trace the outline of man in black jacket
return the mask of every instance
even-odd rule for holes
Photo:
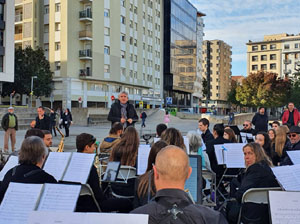
[[[9,107],[8,109],[8,113],[5,114],[2,119],[1,125],[5,132],[4,139],[4,151],[7,152],[8,152],[8,145],[9,137],[11,140],[11,144],[12,150],[13,152],[15,148],[16,138],[16,132],[18,129],[18,119],[16,115],[14,113],[14,109],[13,107]]]
[[[252,124],[255,125],[255,133],[262,132],[260,131],[267,132],[268,130],[268,117],[265,111],[265,108],[263,107],[259,107],[259,111],[255,114],[252,120]]]
[[[112,122],[112,124],[113,126],[113,123],[118,122],[122,123],[124,127],[125,128],[129,126],[134,125],[135,122],[138,121],[138,117],[135,109],[133,105],[128,102],[128,93],[124,91],[120,93],[119,94],[117,102],[113,103],[111,107],[110,111],[108,115],[108,120]]]
[[[214,138],[209,129],[209,120],[205,118],[203,118],[199,120],[198,127],[201,132],[202,132],[201,136],[203,140],[203,141],[206,145],[207,143],[208,142],[214,139]]]
[[[189,159],[186,153],[181,148],[171,145],[164,148],[158,153],[153,167],[154,175],[154,181],[157,192],[154,200],[147,204],[132,211],[131,213],[140,214],[149,214],[149,224],[160,223],[214,223],[216,224],[227,223],[226,219],[218,212],[206,207],[193,203],[186,192],[184,190],[185,182],[190,176],[192,169],[189,165]]]
[[[37,108],[38,117],[37,115],[36,119],[35,128],[43,130],[50,130],[50,117],[45,114],[45,110],[44,107],[41,106]]]

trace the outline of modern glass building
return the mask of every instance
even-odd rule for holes
[[[197,10],[188,0],[165,0],[164,3],[164,98],[168,97],[172,97],[172,104],[166,106],[177,107],[192,107],[193,104],[192,99],[192,95],[195,91],[194,85],[197,79],[196,66],[197,68]]]

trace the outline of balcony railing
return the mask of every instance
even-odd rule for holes
[[[87,69],[80,69],[79,72],[79,76],[81,77],[92,76],[92,73],[90,68],[85,68]]]
[[[82,10],[84,11],[80,11],[79,14],[79,18],[82,19],[87,19],[92,20],[92,11],[90,10]]]
[[[18,33],[16,34],[15,35],[15,41],[18,41],[24,39],[22,37],[22,33]]]
[[[15,22],[19,22],[23,21],[23,15],[21,14],[17,14],[19,15],[15,15]]]
[[[79,57],[82,58],[91,58],[92,56],[92,50],[91,49],[87,49],[85,50],[80,50],[79,53]]]
[[[92,39],[92,31],[84,30],[82,31],[80,31],[79,34],[79,38],[88,38]]]
[[[289,59],[284,59],[284,64],[291,64],[291,60]]]

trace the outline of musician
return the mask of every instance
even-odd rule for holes
[[[35,120],[35,127],[33,128],[37,128],[43,130],[50,130],[50,118],[49,116],[45,114],[45,110],[43,106],[41,106],[37,108],[37,111],[38,115]]]
[[[52,135],[50,131],[46,130],[42,130],[42,131],[44,135],[43,140],[47,148],[50,148],[52,145]]]
[[[110,111],[108,115],[108,120],[112,122],[112,126],[115,122],[119,122],[123,124],[124,128],[125,128],[129,126],[134,126],[134,124],[138,119],[138,117],[135,109],[133,105],[128,102],[128,93],[124,91],[123,91],[119,93],[118,100],[116,100],[116,102],[111,105],[111,107]]]
[[[109,135],[106,137],[105,137],[100,146],[100,152],[103,153],[110,153],[111,150],[113,146],[114,146],[118,143],[119,143],[121,138],[120,137],[123,132],[123,125],[119,122],[117,122],[113,124],[109,132]]]
[[[34,183],[38,184],[51,183],[58,183],[53,176],[47,173],[42,169],[41,169],[47,156],[48,152],[43,141],[40,137],[36,136],[31,136],[24,139],[22,143],[21,148],[19,152],[19,165],[16,166],[8,171],[5,176],[1,184],[0,191],[0,204],[2,200],[10,182],[27,183]]]

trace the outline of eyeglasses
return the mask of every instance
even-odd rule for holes
[[[244,127],[248,127],[248,124],[243,124]]]
[[[288,137],[291,138],[291,137],[295,138],[297,135],[298,134],[288,134]]]

